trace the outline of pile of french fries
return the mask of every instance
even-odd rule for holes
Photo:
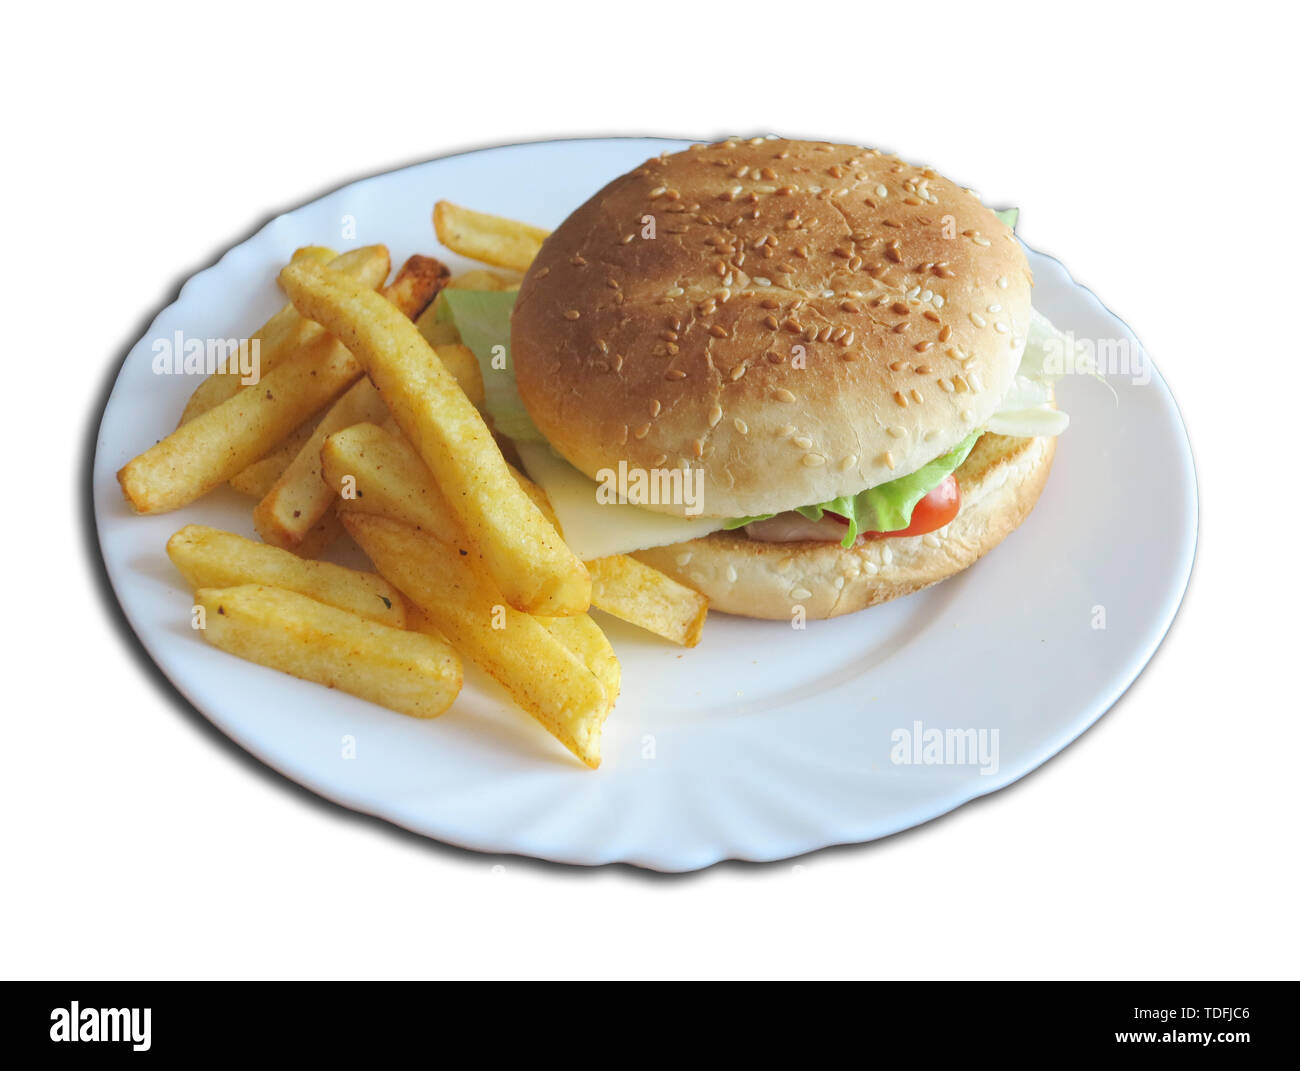
[[[194,593],[194,613],[204,639],[224,651],[416,717],[433,718],[449,709],[463,685],[462,656],[498,680],[522,708],[589,767],[599,766],[601,729],[620,691],[620,667],[610,642],[588,611],[594,607],[685,647],[698,643],[708,606],[704,597],[633,558],[619,555],[583,563],[567,546],[545,493],[512,465],[483,412],[483,371],[452,325],[436,315],[443,288],[515,289],[548,232],[442,201],[434,209],[435,234],[448,250],[492,266],[453,275],[439,260],[421,255],[408,258],[391,281],[389,251],[378,244],[339,254],[318,246],[298,250],[278,278],[290,301],[258,330],[261,380],[245,385],[237,371],[214,373],[195,389],[175,431],[121,468],[118,477],[130,506],[143,515],[178,510],[224,484],[256,499],[252,523],[262,542],[199,525],[187,525],[169,539],[167,553]],[[377,572],[367,573],[316,559],[345,533],[366,553]]]

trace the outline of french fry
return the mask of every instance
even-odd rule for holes
[[[257,584],[289,590],[398,630],[406,626],[405,604],[396,590],[379,576],[326,562],[304,561],[287,551],[204,525],[188,525],[174,534],[167,543],[167,554],[192,590]]]
[[[556,639],[579,659],[601,684],[605,692],[606,716],[619,696],[621,685],[621,666],[610,642],[598,625],[588,614],[567,617],[538,617],[534,618]]]
[[[259,382],[256,390],[242,390],[178,427],[172,434],[124,466],[117,474],[127,500],[138,513],[162,513],[187,505],[271,452],[307,417],[331,403],[362,375],[362,368],[346,347],[322,329],[309,341],[283,357]],[[362,287],[373,299],[399,318],[401,313],[383,297],[346,274],[312,266],[349,285]],[[388,251],[376,246],[385,261]]]
[[[435,258],[417,254],[410,257],[405,261],[392,282],[382,289],[384,296],[410,320],[418,320],[435,301],[441,290],[450,283],[450,268]]]
[[[290,304],[285,306],[250,338],[259,340],[259,371],[263,376],[285,357],[297,351],[323,333],[319,326],[303,318]],[[381,245],[360,248],[340,255],[323,247],[306,247],[295,252],[292,263],[320,263],[328,261],[331,270],[341,271],[373,289],[383,283],[391,269],[388,250]],[[184,424],[226,400],[246,387],[238,373],[216,373],[200,383],[185,406],[179,423]]]
[[[379,393],[367,378],[362,377],[332,406],[255,508],[253,514],[255,528],[264,541],[289,550],[301,543],[306,534],[332,507],[336,498],[335,491],[322,480],[320,466],[320,451],[325,439],[334,432],[358,423],[382,421],[387,418],[387,410]]]
[[[130,505],[141,514],[163,513],[186,505],[230,479],[268,453],[307,418],[340,395],[361,375],[361,369],[346,348],[324,333],[263,376],[256,390],[243,390],[186,423],[124,466],[117,475]]]
[[[452,343],[436,347],[436,354],[455,379],[471,402],[476,406],[481,406],[485,399],[485,387],[480,367],[477,359],[469,347],[459,343]]]
[[[203,636],[211,645],[240,657],[348,693],[413,717],[430,718],[445,712],[459,692],[463,679],[460,660],[450,646],[430,636],[382,625],[292,591],[263,585],[250,584],[223,588],[200,588],[195,594],[196,605],[204,608]]]
[[[562,617],[584,612],[590,604],[590,576],[547,519],[518,486],[481,415],[413,324],[381,297],[336,274],[305,264],[291,264],[280,273],[286,291],[302,315],[319,323],[354,353],[380,392],[401,429],[429,467],[463,529],[482,554],[489,572],[512,607],[531,613]]]
[[[342,506],[373,515],[385,516],[431,533],[448,543],[464,542],[464,534],[427,468],[408,441],[373,424],[359,424],[331,435],[322,447],[321,460],[324,481],[343,498]]]
[[[345,534],[336,512],[331,510],[308,532],[301,543],[290,550],[292,554],[306,560],[315,560],[334,544],[336,540]]]
[[[240,493],[260,500],[269,492],[308,439],[318,422],[314,416],[293,432],[268,454],[231,477],[228,482],[230,487]]]
[[[353,511],[345,502],[341,514],[345,527],[371,559],[380,573],[406,595],[456,648],[501,683],[521,706],[591,769],[599,766],[601,729],[611,704],[605,688],[587,666],[536,618],[508,607],[489,576],[476,565],[474,556],[404,523]]]
[[[527,270],[549,232],[545,230],[505,218],[474,211],[447,201],[437,201],[433,215],[435,231],[440,242],[449,249],[466,257],[497,266],[522,272]]]
[[[322,472],[329,487],[340,491],[348,477],[354,498],[347,504],[356,511],[389,517],[430,532],[447,542],[459,537],[455,520],[425,465],[408,442],[374,425],[358,425],[329,436],[321,450]],[[586,562],[593,578],[592,606],[680,645],[692,647],[699,643],[708,607],[706,598],[650,566],[628,556],[620,555]],[[552,522],[555,518],[544,491],[511,465],[510,473]]]
[[[628,555],[615,555],[585,562],[593,579],[593,605],[613,616],[685,647],[693,647],[699,644],[708,610],[708,601],[703,595],[679,583],[664,573]]]
[[[320,449],[326,437],[333,432],[360,422],[381,421],[387,418],[388,411],[381,397],[369,380],[362,377],[334,404],[300,447],[297,453],[254,509],[254,525],[266,542],[289,549],[297,548],[333,505],[336,493],[320,479]],[[408,318],[415,317],[431,304],[450,276],[449,269],[436,259],[417,255],[408,259],[393,282],[383,290],[384,296]]]

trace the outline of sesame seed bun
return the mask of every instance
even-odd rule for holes
[[[654,159],[608,185],[577,210],[548,238],[523,281],[512,320],[512,351],[521,398],[544,436],[576,467],[593,478],[622,461],[634,469],[686,468],[701,470],[703,515],[729,517],[773,513],[849,494],[906,475],[954,447],[995,412],[1019,364],[1029,320],[1031,277],[1023,251],[1010,230],[971,194],[935,173],[873,150],[825,143],[758,139],[720,143]],[[652,507],[680,515],[683,503]]]
[[[791,620],[795,606],[803,606],[808,619],[822,619],[849,613],[920,590],[963,571],[1008,536],[1032,510],[1048,477],[1055,450],[1055,438],[1012,438],[985,433],[955,474],[963,495],[960,512],[948,526],[928,535],[865,540],[848,549],[826,542],[765,543],[750,539],[740,532],[722,532],[678,545],[637,552],[634,556],[706,595],[713,610],[756,618]]]

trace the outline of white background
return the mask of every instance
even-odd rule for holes
[[[17,977],[368,977],[446,975],[1248,977],[1297,975],[1295,440],[1297,249],[1294,28],[1283,5],[1234,4],[1213,19],[1186,6],[1057,5],[738,5],[714,17],[701,5],[510,6],[482,1],[397,8],[312,3],[290,17],[271,5],[227,3],[202,16],[176,5],[27,8],[8,27],[3,283],[10,394],[1,419],[5,481],[3,817],[0,972]],[[1200,550],[1189,594],[1163,649],[1119,705],[1070,749],[1015,787],[899,837],[767,866],[728,864],[681,879],[617,868],[585,871],[443,848],[316,800],[230,746],[152,672],[108,601],[88,516],[87,466],[100,408],[122,355],[183,280],[277,212],[355,177],[462,148],[558,135],[637,132],[699,137],[761,131],[865,142],[935,166],[996,202],[1022,205],[1021,236],[1059,258],[1139,333],[1175,393],[1191,433],[1202,494]],[[1105,535],[1124,554],[1124,531]]]

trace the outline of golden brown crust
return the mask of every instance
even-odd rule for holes
[[[962,491],[962,508],[952,523],[932,535],[864,541],[849,549],[823,542],[769,543],[754,541],[739,532],[721,532],[690,542],[635,553],[635,557],[705,594],[712,610],[752,617],[790,620],[797,606],[802,606],[808,619],[832,618],[912,593],[961,572],[1003,540],[1025,519],[1038,499],[1052,466],[1055,438],[1014,438],[985,434],[955,474]]]
[[[654,159],[599,191],[548,238],[522,285],[512,324],[513,354],[521,396],[542,432],[562,454],[590,477],[622,460],[635,468],[690,467],[704,471],[703,512],[714,517],[769,513],[846,494],[907,474],[951,448],[989,417],[1008,388],[1020,359],[1029,317],[1031,279],[1023,252],[1009,230],[971,194],[933,172],[872,150],[822,143],[760,140],[722,143]]]

